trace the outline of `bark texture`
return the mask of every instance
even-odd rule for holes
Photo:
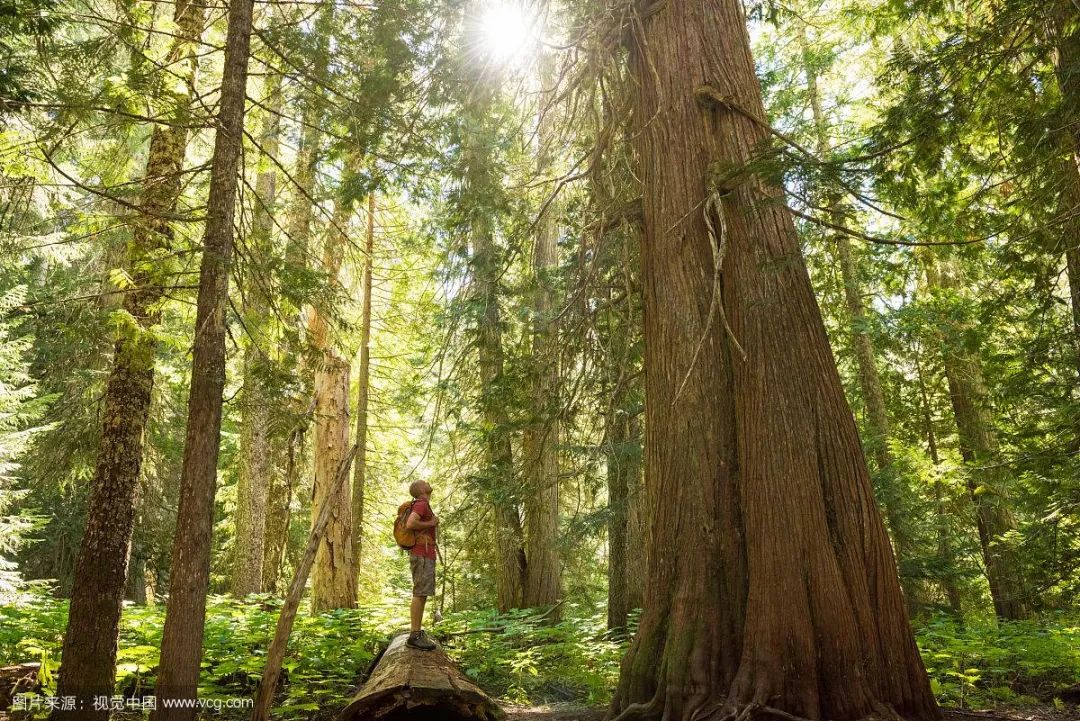
[[[266,652],[266,661],[254,701],[250,721],[268,721],[280,677],[289,639],[303,592],[320,546],[322,537],[331,518],[334,507],[325,503],[314,520],[307,544],[297,563],[296,568],[277,621],[274,635]],[[349,466],[357,450],[352,446],[336,470],[332,483],[327,489],[327,495],[334,496],[347,484]]]
[[[482,307],[479,323],[477,344],[481,386],[481,410],[488,429],[486,444],[487,469],[494,499],[497,606],[501,612],[522,606],[526,566],[522,525],[513,493],[507,493],[505,489],[513,480],[513,452],[508,427],[509,419],[499,392],[503,377],[503,355],[500,313],[497,288],[499,267],[493,239],[487,230],[474,235],[474,273],[476,288]]]
[[[338,487],[332,486],[336,471],[348,451],[350,430],[348,402],[349,366],[335,347],[331,324],[325,309],[312,308],[307,332],[311,346],[321,354],[314,381],[315,401],[314,455],[315,473],[312,508],[312,523],[316,520],[324,503],[334,506],[316,557],[313,575],[312,611],[316,613],[335,608],[353,608],[356,601],[356,569],[353,556],[353,528],[351,491],[348,482]],[[352,208],[348,203],[339,203],[333,227],[328,230],[324,245],[322,268],[329,282],[336,287],[343,256],[345,239],[342,232],[347,226]]]
[[[108,710],[93,710],[93,696],[113,694],[119,626],[135,517],[137,487],[143,455],[143,439],[151,402],[156,344],[153,334],[161,316],[160,308],[169,265],[160,258],[172,252],[173,233],[169,220],[179,198],[188,133],[186,119],[180,117],[176,125],[156,125],[152,131],[140,206],[145,215],[135,223],[125,262],[137,290],[124,294],[124,308],[134,324],[116,341],[112,368],[105,389],[101,443],[89,495],[86,528],[76,557],[68,624],[64,637],[57,694],[76,697],[75,711],[56,711],[53,715],[73,719],[107,719]],[[190,107],[197,65],[194,51],[204,23],[204,7],[187,0],[177,0],[174,6],[175,34],[166,58],[178,84],[173,94],[178,108]]]
[[[272,472],[268,497],[267,514],[265,520],[265,541],[262,568],[263,573],[262,586],[264,592],[276,593],[281,569],[287,545],[288,529],[291,515],[292,491],[291,482],[295,476],[297,445],[295,438],[299,434],[296,428],[286,441],[284,468]]]
[[[156,688],[159,709],[151,714],[154,721],[194,721],[196,708],[163,708],[163,699],[196,698],[201,659],[209,573],[225,370],[225,320],[233,239],[233,227],[243,126],[252,21],[253,0],[235,0],[229,4],[224,63],[201,262],[186,435],[181,473],[177,528],[173,543],[169,592]]]
[[[364,721],[380,719],[387,721],[497,721],[506,717],[499,705],[468,679],[440,648],[427,652],[409,648],[405,643],[407,635],[403,634],[394,638],[378,659],[369,678],[354,698],[338,717],[338,721]]]
[[[643,265],[646,387],[646,483],[651,520],[648,584],[640,630],[623,664],[612,715],[628,719],[717,719],[751,706],[757,718],[859,719],[889,707],[908,719],[936,719],[938,712],[907,619],[891,546],[876,505],[855,424],[844,395],[790,215],[760,178],[732,170],[746,162],[768,134],[741,3],[737,0],[671,1],[635,21],[630,68],[639,88],[636,142],[644,185]]]
[[[355,571],[352,554],[352,523],[350,489],[347,482],[334,487],[335,472],[349,451],[348,397],[349,365],[332,353],[328,353],[315,376],[316,412],[314,437],[315,451],[315,478],[312,507],[313,524],[325,504],[333,507],[315,559],[312,592],[312,612],[317,613],[334,608],[354,608],[356,601]]]

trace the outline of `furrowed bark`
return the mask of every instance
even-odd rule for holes
[[[308,330],[309,344],[322,355],[315,373],[315,420],[314,443],[315,477],[312,507],[312,523],[317,519],[324,504],[332,505],[333,509],[315,560],[313,575],[312,611],[316,613],[335,608],[354,608],[356,601],[356,570],[353,555],[353,524],[350,486],[347,482],[331,492],[335,472],[348,450],[349,430],[348,392],[350,367],[337,350],[330,320],[325,310],[312,308]],[[340,230],[346,228],[352,212],[351,204],[339,200],[334,226],[328,229],[324,243],[322,269],[330,283],[336,286],[343,258],[345,238]]]
[[[154,721],[194,721],[197,708],[164,708],[165,699],[193,699],[197,697],[208,584],[225,370],[225,319],[233,238],[233,227],[242,139],[252,20],[253,0],[234,0],[229,4],[224,64],[200,271],[186,436],[180,482],[180,501],[172,553],[169,593],[155,694],[159,703],[152,715]]]
[[[646,474],[651,542],[645,609],[638,634],[625,660],[611,712],[616,718],[688,720],[756,710],[755,718],[860,719],[889,707],[908,719],[933,719],[939,715],[906,616],[891,546],[876,504],[856,428],[844,394],[790,216],[776,190],[752,174],[738,171],[768,136],[741,3],[737,0],[672,0],[633,20],[630,68],[638,87],[636,148],[644,182],[643,268],[646,387]]]
[[[108,710],[93,710],[93,696],[113,694],[120,618],[135,516],[137,486],[142,462],[144,434],[150,409],[154,378],[155,338],[169,265],[160,258],[172,252],[173,230],[166,217],[174,212],[180,192],[188,132],[184,119],[174,125],[156,124],[152,130],[140,205],[146,214],[135,223],[125,262],[137,290],[124,294],[124,309],[133,323],[115,343],[112,369],[105,390],[101,444],[88,501],[87,524],[76,559],[68,623],[64,638],[57,694],[76,697],[75,710],[54,712],[53,716],[81,720],[108,719]],[[175,35],[165,61],[173,68],[180,86],[174,93],[178,107],[189,108],[196,78],[195,47],[204,26],[204,9],[196,3],[180,0],[174,4]]]

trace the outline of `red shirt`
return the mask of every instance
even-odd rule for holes
[[[410,551],[411,555],[434,559],[436,558],[436,528],[432,527],[416,531],[417,542]],[[412,512],[418,514],[421,521],[430,521],[435,517],[428,501],[424,499],[417,499],[412,507]]]

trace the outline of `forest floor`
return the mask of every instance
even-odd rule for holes
[[[951,709],[943,709],[944,721],[1080,721],[1080,708],[1075,706],[1059,709],[1048,705],[1042,706],[982,711]],[[503,708],[507,711],[507,721],[602,721],[607,709],[582,707],[568,704],[560,704],[532,707],[503,704]]]
[[[507,714],[507,721],[602,721],[606,712],[606,708],[591,708],[578,706],[571,704],[556,704],[532,707],[506,704],[502,705]]]

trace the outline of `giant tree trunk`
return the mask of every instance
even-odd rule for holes
[[[353,522],[353,556],[355,566],[359,574],[363,535],[363,526],[367,463],[368,410],[370,390],[370,362],[372,280],[376,200],[373,191],[368,198],[367,226],[364,261],[362,276],[362,322],[358,377],[356,435],[357,452],[354,469],[352,496]]]
[[[156,689],[157,709],[152,715],[155,721],[194,721],[196,708],[164,708],[165,699],[193,699],[197,696],[208,584],[225,372],[226,311],[239,161],[242,148],[244,112],[252,19],[253,0],[233,0],[229,5],[225,53],[200,272],[186,434],[180,484],[180,498],[172,554],[169,593]]]
[[[1017,527],[1008,504],[997,439],[993,429],[987,389],[977,351],[972,352],[963,338],[964,329],[948,317],[940,325],[942,360],[949,388],[950,398],[958,433],[961,454],[967,465],[967,488],[976,513],[977,527],[984,564],[995,612],[1000,618],[1013,620],[1028,617],[1023,569],[1017,550],[1005,536]],[[960,287],[960,282],[947,259],[938,260],[925,253],[923,263],[929,289],[933,292],[956,292]]]
[[[335,4],[329,0],[324,0],[316,18],[311,36],[314,47],[310,77],[302,97],[302,107],[300,141],[293,178],[293,193],[288,215],[287,236],[287,262],[299,266],[306,266],[315,208],[313,201],[315,197],[318,164],[322,154],[323,136],[322,127],[326,105],[324,85],[327,77],[329,62],[329,46],[332,32]]]
[[[533,249],[533,293],[532,362],[533,366],[532,421],[523,438],[523,463],[526,480],[524,502],[527,569],[523,601],[525,607],[555,605],[561,593],[559,552],[557,547],[559,530],[559,456],[560,410],[559,335],[555,316],[558,311],[554,276],[558,269],[556,204],[550,202],[539,222]],[[538,174],[550,173],[552,108],[552,92],[543,92],[541,98]]]
[[[250,279],[247,290],[246,325],[249,336],[243,359],[243,387],[241,399],[241,456],[235,519],[235,548],[232,593],[239,598],[263,590],[266,540],[266,518],[268,510],[273,458],[270,437],[270,399],[265,388],[265,372],[269,353],[274,343],[270,336],[271,318],[265,282],[260,283],[257,277],[266,275],[266,261],[272,255],[273,209],[276,194],[277,172],[273,162],[278,152],[282,102],[281,75],[274,73],[268,77],[265,94],[272,106],[265,115],[260,139],[262,166],[256,181],[256,196],[249,245],[252,250],[252,266],[248,272]]]
[[[623,664],[612,715],[638,719],[722,718],[725,713],[756,708],[756,718],[858,719],[878,713],[884,704],[910,719],[934,719],[938,713],[905,613],[891,546],[873,495],[855,424],[844,395],[792,222],[777,193],[756,177],[723,171],[745,162],[768,134],[741,3],[737,0],[671,1],[634,22],[630,67],[639,88],[637,149],[644,181],[643,270],[646,356],[646,474],[652,523],[645,610],[639,632]]]
[[[93,710],[93,696],[113,694],[119,626],[135,513],[137,486],[142,461],[144,433],[149,413],[154,379],[155,329],[161,318],[160,306],[171,263],[173,233],[168,216],[174,211],[182,188],[182,175],[188,132],[182,119],[175,125],[156,124],[152,131],[140,206],[145,215],[135,223],[125,262],[137,289],[124,295],[124,310],[134,322],[134,329],[125,329],[115,345],[112,369],[105,390],[101,444],[89,495],[86,527],[76,560],[68,622],[64,638],[57,694],[76,697],[76,710],[55,713],[73,719],[107,719],[108,710]],[[204,23],[204,6],[184,0],[177,0],[173,10],[177,29],[166,59],[179,86],[176,90],[177,107],[188,108],[194,89],[196,69],[195,47]]]

